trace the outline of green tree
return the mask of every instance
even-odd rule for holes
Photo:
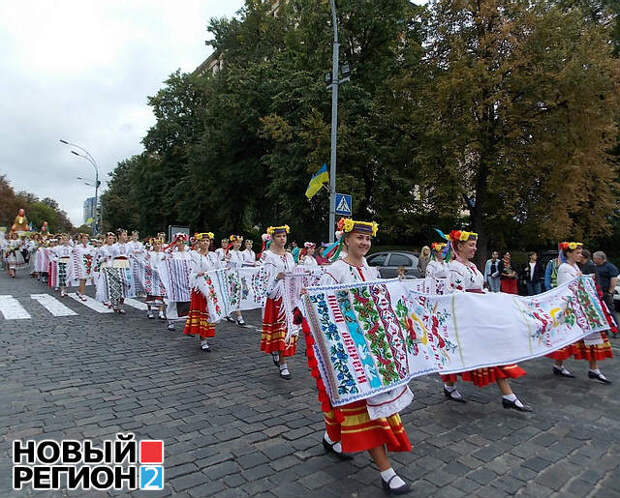
[[[561,10],[544,2],[529,4],[507,0],[459,1],[440,0],[432,3],[429,10],[427,38],[430,42],[422,71],[425,77],[419,100],[425,140],[436,145],[424,151],[429,173],[429,189],[449,191],[453,210],[463,209],[461,194],[472,197],[471,225],[480,235],[479,245],[481,258],[485,258],[489,236],[516,243],[519,239],[540,244],[546,240],[600,233],[607,228],[606,214],[615,207],[614,191],[617,173],[608,153],[616,135],[614,119],[619,105],[614,85],[618,75],[617,61],[612,57],[608,30],[604,26],[584,22],[584,14],[578,9]]]

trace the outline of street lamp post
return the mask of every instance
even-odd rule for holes
[[[336,10],[335,0],[330,0],[332,15],[333,32],[334,34],[332,56],[332,80],[331,84],[332,94],[331,138],[329,188],[330,192],[329,225],[329,242],[333,244],[335,236],[335,217],[336,177],[337,145],[338,107],[339,64],[339,49]]]
[[[84,148],[77,144],[71,143],[62,139],[58,139],[62,143],[74,147],[82,151],[82,155],[74,150],[69,151],[73,154],[86,160],[91,163],[95,170],[95,205],[94,222],[92,228],[92,235],[96,235],[98,231],[99,222],[98,217],[98,189],[100,185],[98,167],[96,162],[92,155]]]

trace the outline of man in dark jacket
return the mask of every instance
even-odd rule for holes
[[[603,299],[607,305],[616,324],[618,325],[618,321],[614,311],[615,306],[613,296],[617,283],[619,273],[618,268],[607,260],[606,254],[602,251],[596,251],[593,255],[593,260],[596,266],[596,280],[603,294]]]
[[[526,284],[528,296],[532,296],[541,293],[545,270],[542,264],[537,259],[537,252],[529,252],[529,262],[522,270],[522,276],[523,280]]]

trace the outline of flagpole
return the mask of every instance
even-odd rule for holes
[[[338,116],[337,118],[339,71],[339,49],[335,0],[330,0],[332,15],[332,21],[334,34],[332,62],[332,80],[331,84],[332,94],[331,138],[330,172],[329,179],[330,202],[329,215],[329,242],[333,244],[335,236],[335,214],[336,182],[336,166],[337,132]]]

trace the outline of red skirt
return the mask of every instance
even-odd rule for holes
[[[293,356],[296,352],[298,337],[293,335],[290,339],[288,344],[285,340],[287,331],[286,319],[282,307],[282,298],[275,300],[268,298],[266,301],[263,319],[260,350],[267,353],[280,352],[282,357],[288,357]]]
[[[501,292],[512,294],[518,294],[518,285],[516,277],[511,279],[507,278],[505,279],[501,279],[500,284],[500,288]]]
[[[316,382],[327,434],[332,441],[340,441],[343,453],[350,453],[368,450],[385,445],[389,451],[398,452],[411,451],[412,446],[402,422],[399,414],[371,420],[364,400],[348,404],[338,408],[332,407],[319,372],[313,348],[314,341],[305,318],[302,323],[302,327],[306,342],[306,354],[311,374]]]
[[[207,309],[207,303],[205,298],[202,293],[196,290],[192,289],[191,294],[190,306],[189,313],[186,319],[185,327],[183,333],[186,335],[198,335],[202,338],[209,338],[215,336],[215,325],[209,321],[209,315]]]
[[[457,376],[461,376],[463,381],[471,382],[478,387],[482,387],[495,382],[500,379],[517,378],[526,374],[526,371],[516,364],[510,364],[512,365],[499,366],[475,369],[471,371],[467,371],[456,374],[441,375],[441,379],[446,383],[452,383],[457,381]]]
[[[600,333],[604,343],[600,344],[587,346],[583,340],[582,340],[555,351],[545,356],[555,360],[563,361],[571,357],[578,360],[599,361],[613,357],[611,346],[604,331]]]

